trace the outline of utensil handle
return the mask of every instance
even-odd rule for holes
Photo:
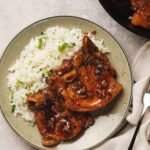
[[[132,150],[136,137],[139,129],[142,122],[143,116],[142,116],[137,125],[132,139],[130,144],[128,148],[128,150]]]

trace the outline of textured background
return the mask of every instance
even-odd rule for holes
[[[116,38],[123,48],[127,54],[131,64],[137,52],[142,45],[148,40],[132,33],[121,26],[110,17],[97,0],[0,0],[0,56],[5,49],[5,48],[12,38],[21,30],[32,23],[38,20],[48,17],[62,15],[69,15],[82,17],[90,20],[95,22],[107,30]],[[27,145],[22,139],[15,134],[7,124],[0,111],[0,150],[35,150],[31,146]]]

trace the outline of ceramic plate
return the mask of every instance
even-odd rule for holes
[[[150,38],[150,31],[149,29],[145,29],[141,27],[135,26],[130,23],[129,17],[133,15],[133,12],[131,8],[130,1],[131,0],[99,0],[99,1],[107,12],[108,12],[111,17],[116,20],[116,21],[127,29],[131,31],[136,34],[140,35],[144,37]]]
[[[39,149],[50,150],[79,150],[88,149],[96,146],[102,143],[116,133],[122,124],[126,116],[128,111],[131,98],[132,81],[131,77],[131,73],[128,61],[125,54],[122,49],[113,37],[105,30],[101,27],[94,23],[84,19],[75,17],[67,16],[62,16],[60,17],[55,17],[44,19],[33,24],[29,26],[19,33],[11,42],[6,49],[2,57],[0,65],[0,80],[1,84],[0,89],[0,102],[2,111],[7,121],[13,130],[21,137],[27,142]],[[59,26],[71,29],[71,28],[76,27],[81,29],[84,31],[90,32],[96,29],[97,33],[96,38],[99,39],[104,39],[104,44],[112,51],[108,56],[113,66],[116,68],[118,76],[117,80],[123,85],[123,92],[117,97],[113,106],[108,109],[100,115],[96,117],[95,124],[86,130],[80,137],[75,140],[71,142],[65,142],[53,147],[46,147],[42,146],[41,141],[41,137],[38,130],[36,126],[35,127],[31,127],[25,124],[24,120],[20,116],[16,117],[11,113],[11,109],[9,103],[9,91],[7,85],[7,81],[6,77],[8,74],[8,68],[15,62],[17,58],[19,58],[21,52],[24,48],[29,42],[31,38],[33,38],[40,33],[46,29],[54,26]]]

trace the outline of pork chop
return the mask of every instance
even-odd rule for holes
[[[92,125],[94,122],[93,118],[89,114],[76,112],[70,110],[65,106],[63,98],[55,93],[51,93],[53,92],[47,90],[46,94],[45,91],[41,91],[35,94],[32,94],[28,95],[28,101],[29,109],[33,111],[35,114],[35,120],[38,128],[43,138],[42,143],[43,145],[48,146],[56,145],[62,141],[68,141],[73,139],[76,137],[88,127]]]
[[[106,106],[120,93],[122,89],[122,85],[117,82],[115,78],[116,78],[116,71],[111,65],[106,55],[99,51],[98,49],[90,39],[86,36],[85,36],[83,40],[83,45],[79,51],[73,56],[72,61],[72,68],[69,72],[64,74],[63,77],[66,84],[66,88],[62,88],[61,94],[65,100],[65,104],[69,109],[80,112],[84,112],[96,110],[102,108]]]

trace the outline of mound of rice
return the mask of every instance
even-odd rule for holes
[[[8,80],[8,86],[10,90],[10,103],[12,107],[12,112],[16,117],[18,114],[23,118],[29,123],[34,123],[34,114],[30,111],[29,111],[27,106],[26,99],[27,94],[31,93],[35,93],[39,90],[44,88],[47,86],[45,81],[46,77],[51,74],[51,72],[61,64],[63,59],[67,59],[71,57],[76,51],[78,51],[82,44],[83,34],[82,30],[77,28],[73,28],[70,30],[66,28],[60,27],[56,26],[58,27],[53,27],[49,28],[44,32],[43,32],[38,36],[30,41],[28,45],[22,50],[20,58],[19,58],[13,66],[9,68],[9,75],[7,76]],[[103,43],[103,39],[99,41],[95,39],[94,35],[87,33],[90,38],[102,52],[108,52],[108,49],[104,47]]]

